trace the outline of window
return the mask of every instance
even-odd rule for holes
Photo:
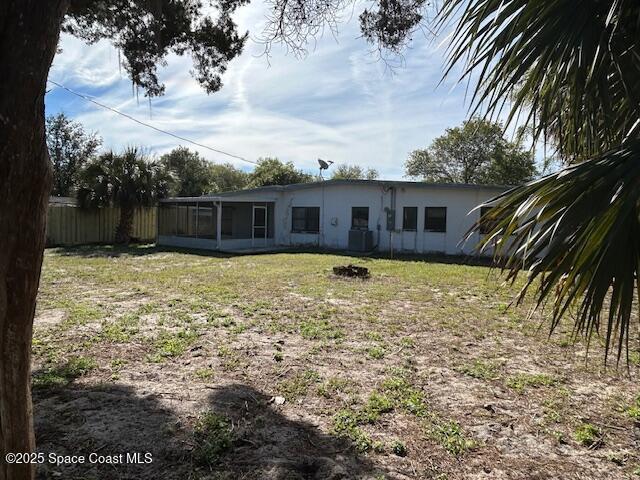
[[[492,231],[496,224],[495,220],[488,220],[482,221],[482,218],[494,207],[481,207],[480,212],[480,226],[479,230],[480,234],[487,234]]]
[[[369,211],[369,207],[352,207],[352,220],[351,229],[357,229],[364,230],[368,229]]]
[[[403,231],[417,231],[417,207],[403,207]]]
[[[425,207],[425,231],[436,232],[446,232],[446,227],[447,207]]]
[[[319,227],[320,207],[292,207],[292,232],[297,233],[319,233]]]

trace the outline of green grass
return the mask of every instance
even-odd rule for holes
[[[524,393],[529,388],[536,388],[555,385],[560,382],[554,377],[550,375],[540,373],[536,374],[520,373],[508,378],[505,384],[519,393]]]
[[[317,383],[321,380],[319,374],[313,370],[306,370],[296,374],[291,378],[280,382],[277,386],[277,391],[289,401],[294,401],[306,395],[312,385]]]
[[[192,452],[192,458],[196,464],[210,466],[215,464],[219,461],[221,456],[231,448],[233,439],[232,434],[232,427],[230,421],[225,417],[214,412],[209,412],[202,413],[198,418],[194,428],[193,437],[195,447]]]
[[[160,333],[154,343],[155,352],[150,355],[149,360],[156,363],[165,361],[166,359],[180,356],[198,339],[198,332],[191,329],[184,329],[174,333],[164,331]]]
[[[589,447],[593,445],[601,438],[602,434],[599,428],[593,424],[587,423],[582,423],[576,427],[573,433],[574,439],[581,445]]]
[[[339,393],[346,393],[350,391],[351,382],[346,379],[338,377],[331,377],[325,381],[320,384],[317,388],[317,393],[321,396],[326,398],[330,398],[334,396]]]
[[[373,346],[368,348],[367,347],[366,352],[369,357],[373,359],[381,359],[385,356],[386,350],[381,346]]]
[[[417,259],[350,258],[341,255],[301,253],[232,256],[194,254],[143,248],[90,247],[79,249],[53,249],[46,251],[37,311],[49,321],[36,323],[33,350],[34,388],[64,387],[80,377],[83,384],[114,382],[130,385],[132,372],[153,371],[159,388],[172,381],[191,382],[204,396],[214,394],[212,388],[240,383],[267,397],[284,396],[288,401],[276,410],[291,418],[300,414],[323,426],[328,417],[333,435],[348,438],[357,451],[405,456],[427,477],[455,470],[467,451],[476,447],[473,435],[479,425],[500,420],[500,404],[492,395],[505,385],[514,393],[507,398],[511,414],[531,435],[563,437],[569,455],[583,449],[573,435],[582,415],[571,400],[571,388],[607,384],[607,392],[618,393],[616,404],[596,396],[591,406],[601,422],[627,428],[640,417],[640,403],[629,398],[629,379],[597,377],[578,354],[583,345],[564,344],[570,333],[561,325],[551,342],[537,331],[543,315],[527,318],[528,306],[506,308],[521,284],[518,280],[511,290],[496,284],[485,267],[427,262]],[[206,447],[196,453],[198,464],[214,465],[233,445],[233,435],[225,433],[230,425],[224,417],[214,416],[194,433]],[[366,265],[373,274],[367,282],[344,281],[331,275],[332,267],[350,262]],[[425,461],[431,448],[439,458],[451,456],[433,475]],[[607,430],[607,442],[627,446],[628,441],[618,429]],[[516,444],[513,455],[528,455],[527,445]],[[640,464],[640,456],[631,455],[624,469]],[[637,347],[631,354],[631,365],[640,365]],[[179,413],[181,425],[189,425],[192,418]],[[600,345],[594,342],[590,356],[595,358]],[[194,439],[182,438],[189,445],[196,445]]]
[[[343,338],[345,335],[343,331],[338,327],[332,324],[327,320],[308,320],[300,323],[299,331],[302,337],[306,339],[319,340],[337,340]]]
[[[35,373],[32,382],[33,387],[37,389],[42,389],[65,386],[77,378],[87,374],[98,367],[97,362],[93,359],[81,356],[71,358],[63,364],[49,367]]]
[[[466,438],[459,424],[453,421],[446,421],[448,422],[438,423],[432,427],[431,432],[433,436],[446,451],[455,456],[459,456],[475,446],[475,442]]]
[[[360,419],[359,414],[349,409],[344,409],[337,412],[334,416],[332,422],[332,432],[340,437],[347,438],[351,441],[358,452],[365,452],[373,448],[373,442],[370,436],[360,428]]]
[[[496,380],[499,376],[499,371],[500,365],[495,362],[485,361],[477,359],[472,362],[472,363],[464,365],[458,369],[461,373],[477,379],[488,380]]]

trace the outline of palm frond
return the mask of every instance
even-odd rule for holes
[[[495,256],[500,258],[508,280],[514,282],[522,270],[528,273],[524,288],[519,292],[521,301],[529,289],[534,288],[538,307],[550,299],[552,306],[552,332],[570,307],[578,306],[574,333],[590,337],[595,332],[604,334],[606,343],[605,362],[612,347],[616,346],[618,362],[627,345],[635,295],[640,289],[638,278],[640,271],[640,141],[636,140],[599,156],[500,195],[485,205],[492,206],[473,229],[490,226],[479,244],[479,250],[493,248]],[[603,320],[601,312],[609,310]]]
[[[464,63],[463,78],[477,72],[478,80],[473,100],[474,108],[484,107],[489,114],[498,114],[507,99],[511,98],[510,120],[523,113],[530,122],[536,116],[536,135],[543,133],[555,139],[562,155],[569,159],[585,159],[619,145],[625,140],[640,137],[640,2],[633,0],[582,0],[446,0],[439,15],[438,25],[442,28],[454,21],[453,41],[449,50],[448,75],[455,64]]]

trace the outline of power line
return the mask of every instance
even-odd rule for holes
[[[246,158],[217,149],[200,143],[154,126],[104,104],[99,102],[88,96],[73,90],[52,80],[46,80],[50,83],[92,103],[108,110],[124,117],[139,124],[159,132],[214,152],[234,158],[251,164],[258,165],[258,162],[246,159]]]

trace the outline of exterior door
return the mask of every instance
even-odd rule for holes
[[[252,241],[252,246],[267,246],[267,206],[262,206],[254,205],[253,208]]]

